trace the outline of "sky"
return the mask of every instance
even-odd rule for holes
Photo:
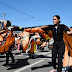
[[[5,13],[5,19],[3,20],[9,20],[11,21],[12,19],[12,25],[14,25],[22,27],[32,27],[37,26],[48,25],[52,25],[53,23],[53,16],[55,15],[59,15],[61,19],[59,20],[61,20],[61,24],[64,24],[68,26],[69,27],[71,27],[72,25],[72,0],[0,0],[0,19],[3,19],[3,13]]]

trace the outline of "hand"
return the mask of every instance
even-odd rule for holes
[[[67,30],[67,34],[70,34],[69,30],[68,32]]]
[[[71,33],[72,35],[72,31],[71,29]]]
[[[71,31],[67,31],[67,34],[72,34],[72,29]]]

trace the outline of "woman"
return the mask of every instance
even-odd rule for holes
[[[5,21],[3,28],[4,30],[3,31],[4,33],[3,34],[1,34],[0,39],[3,38],[3,40],[2,41],[5,40],[5,43],[4,43],[4,49],[6,51],[6,63],[3,65],[2,66],[9,66],[9,55],[10,55],[10,57],[12,58],[12,62],[11,62],[13,64],[15,63],[15,60],[13,55],[11,51],[11,46],[14,41],[13,39],[15,37],[11,36],[11,33],[8,35],[8,37],[6,37],[7,35],[6,35],[6,32],[4,32],[5,31],[7,30],[7,27],[11,26],[11,24],[9,20],[8,21]],[[9,31],[8,32],[9,32]],[[6,40],[5,39],[6,39]]]
[[[57,71],[60,72],[62,71],[62,60],[65,49],[65,45],[63,39],[63,31],[68,34],[71,34],[72,32],[72,31],[71,31],[67,28],[66,27],[64,24],[60,24],[61,20],[60,22],[60,16],[58,15],[54,15],[53,17],[53,21],[54,25],[48,25],[47,27],[43,28],[33,28],[30,30],[31,32],[35,30],[35,31],[40,32],[45,32],[49,30],[51,30],[53,35],[54,40],[52,52],[52,60],[53,66],[53,70],[49,71],[51,72],[55,72],[56,66],[56,62],[57,52],[58,54],[58,67]]]
[[[58,54],[58,67],[57,71],[60,72],[62,71],[62,60],[65,49],[65,45],[63,39],[63,31],[65,31],[65,33],[70,34],[72,33],[72,31],[68,31],[70,30],[68,28],[67,30],[64,24],[60,24],[61,20],[60,22],[60,16],[56,15],[53,16],[53,21],[54,25],[50,25],[50,26],[46,28],[42,28],[42,30],[47,31],[47,30],[51,30],[53,35],[54,41],[52,53],[52,60],[53,66],[53,70],[49,71],[51,72],[55,72],[56,66],[56,62],[57,52]]]

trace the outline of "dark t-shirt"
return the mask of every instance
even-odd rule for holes
[[[56,26],[58,26],[56,30],[55,26],[57,25],[50,25],[46,28],[42,28],[42,30],[47,31],[47,30],[51,30],[53,35],[54,41],[62,41],[63,39],[63,31],[65,31],[65,34],[68,30],[69,32],[69,28],[63,24],[59,24]]]

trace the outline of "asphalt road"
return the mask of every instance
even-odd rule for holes
[[[0,72],[51,72],[49,71],[53,68],[52,65],[52,51],[51,50],[46,52],[37,51],[35,55],[36,58],[34,59],[29,58],[28,54],[24,53],[18,54],[20,55],[16,55],[14,54],[18,52],[16,51],[12,51],[15,59],[15,64],[13,65],[7,66],[9,67],[3,66],[1,65],[5,64],[6,60],[6,59],[5,55],[6,57],[5,53],[4,55],[0,55]],[[9,61],[10,59],[9,63],[11,63],[11,59],[9,56]],[[68,70],[70,71],[69,72],[72,72],[72,68]],[[65,72],[64,70],[63,72]],[[69,71],[65,71],[67,72]],[[57,61],[58,61],[58,60],[57,59]],[[58,66],[58,65],[57,64],[57,66]]]
[[[0,72],[48,72],[52,69],[52,65],[51,60],[52,59],[51,55],[51,51],[47,52],[43,52],[37,51],[36,56],[35,54],[36,58],[34,59],[30,59],[28,55],[29,54],[24,53],[18,54],[20,55],[16,55],[14,54],[18,51],[13,51],[13,53],[15,60],[16,63],[13,65],[11,65],[7,67],[1,66],[4,64],[5,64],[6,59],[5,55],[0,55]],[[11,58],[8,59],[10,60],[9,63],[11,62]]]

